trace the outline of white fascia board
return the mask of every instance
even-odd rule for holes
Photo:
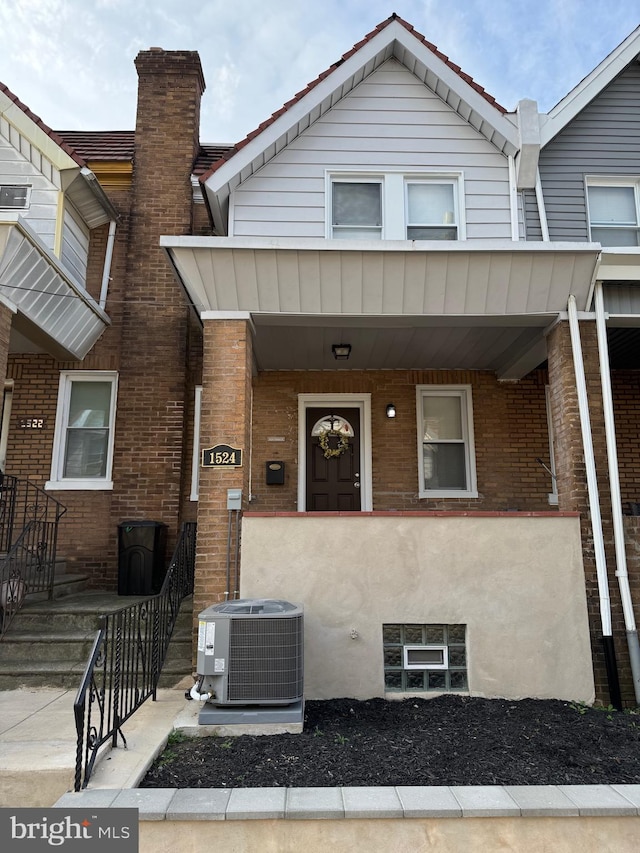
[[[330,252],[345,252],[350,251],[384,253],[400,252],[459,253],[507,252],[516,253],[541,253],[566,252],[576,254],[592,254],[597,256],[601,251],[600,243],[592,243],[495,240],[459,241],[341,240],[311,238],[208,237],[190,236],[160,236],[160,246],[167,250],[184,248],[193,249],[240,249],[260,251],[276,250]]]
[[[572,90],[548,112],[548,121],[541,127],[541,143],[543,147],[549,143],[566,126],[635,59],[640,52],[640,27],[638,27]]]
[[[78,163],[65,152],[50,136],[31,119],[4,93],[0,91],[0,114],[22,135],[27,139],[59,170],[80,168]]]
[[[206,180],[205,186],[210,193],[216,193],[266,150],[304,118],[317,106],[354,76],[360,69],[379,55],[390,45],[397,41],[407,51],[439,77],[446,86],[455,92],[482,118],[516,147],[518,143],[518,135],[515,127],[503,114],[403,26],[395,20],[377,34],[319,83],[275,121],[249,142]]]

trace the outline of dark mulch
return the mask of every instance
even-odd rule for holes
[[[640,783],[640,714],[602,710],[554,700],[493,700],[448,695],[426,700],[386,701],[382,699],[307,701],[303,734],[201,738],[180,741],[175,735],[142,782],[140,787],[300,787],[323,786],[555,784],[605,784]]]

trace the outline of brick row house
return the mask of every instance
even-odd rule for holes
[[[138,54],[139,95],[135,132],[52,132],[5,88],[0,91],[0,290],[6,382],[0,449],[5,473],[31,479],[68,508],[60,527],[60,548],[68,563],[89,572],[94,588],[118,588],[117,528],[128,518],[166,524],[170,550],[183,520],[198,520],[194,614],[225,598],[276,598],[304,604],[305,613],[305,694],[311,698],[425,695],[449,690],[485,696],[531,696],[635,704],[640,700],[640,660],[635,622],[640,600],[639,387],[640,75],[638,30],[546,115],[527,99],[510,113],[406,22],[393,15],[235,147],[199,144],[199,111],[205,83],[197,53],[154,49]],[[39,269],[44,266],[57,286],[44,300]],[[25,274],[16,243],[34,260]]]

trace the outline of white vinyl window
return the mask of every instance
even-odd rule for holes
[[[382,235],[382,182],[378,180],[333,180],[332,185],[332,235],[334,239],[380,239]]]
[[[458,240],[457,195],[455,181],[441,181],[435,180],[406,181],[406,206],[407,240]]]
[[[437,240],[455,241],[465,239],[463,173],[438,173],[426,172],[408,175],[400,171],[381,174],[327,174],[328,221],[327,236],[334,239]]]
[[[419,497],[477,497],[471,390],[471,386],[417,386],[417,397],[419,488]]]
[[[23,209],[28,207],[29,202],[30,186],[26,185],[0,185],[0,208]]]
[[[45,486],[50,489],[74,489],[83,490],[112,489],[112,465],[117,383],[117,373],[98,371],[62,371],[60,381],[52,462],[51,480]]]
[[[587,188],[590,234],[592,240],[604,246],[631,246],[636,247],[640,245],[639,189],[637,180],[603,179],[588,179]]]

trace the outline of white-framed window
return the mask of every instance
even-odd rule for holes
[[[409,623],[405,624],[383,624],[384,692],[443,692],[468,690],[466,624],[421,624]]]
[[[335,239],[436,240],[462,240],[466,238],[464,215],[464,197],[463,176],[461,172],[449,173],[431,172],[407,173],[398,171],[378,174],[366,173],[327,173],[327,237]]]
[[[331,232],[334,239],[380,239],[382,235],[382,181],[378,179],[349,179],[335,178],[331,183]]]
[[[591,240],[600,243],[604,246],[640,246],[640,179],[600,178],[587,178],[587,200],[590,235]]]
[[[419,498],[442,497],[477,497],[471,386],[430,386],[417,386],[418,467],[419,471]]]
[[[49,489],[97,490],[113,488],[112,472],[114,432],[118,373],[109,371],[61,371],[52,462],[51,479],[45,486]]]
[[[0,185],[0,208],[19,209],[23,209],[29,207],[30,185]]]

